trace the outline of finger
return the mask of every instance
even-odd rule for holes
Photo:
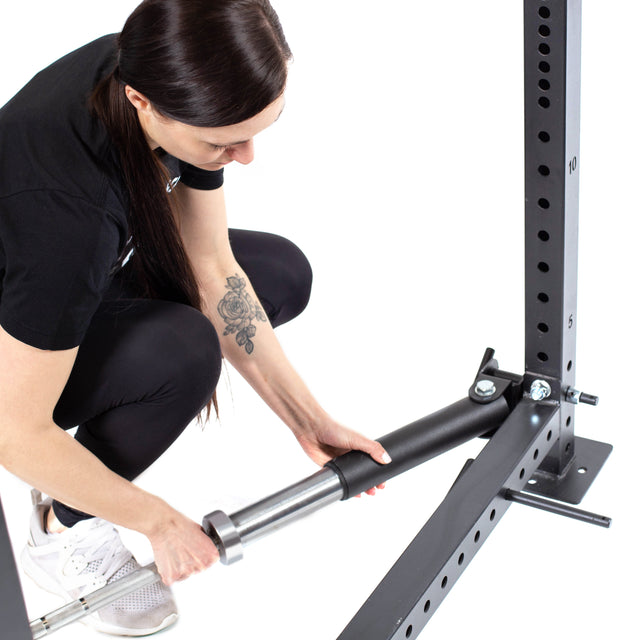
[[[384,465],[388,464],[392,461],[391,457],[385,449],[379,442],[363,438],[362,443],[358,448],[368,454],[377,462]]]
[[[391,462],[391,458],[389,454],[379,442],[370,439],[355,431],[351,431],[349,441],[349,447],[350,449],[362,451],[371,456],[374,460],[380,464],[388,464]]]
[[[171,586],[176,580],[175,576],[171,574],[172,575],[166,574],[168,575],[162,575],[162,582],[167,586]]]

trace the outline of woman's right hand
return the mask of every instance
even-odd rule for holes
[[[147,535],[153,548],[155,562],[163,582],[167,585],[185,579],[194,573],[198,573],[210,567],[220,558],[215,545],[198,524],[174,510],[170,518],[165,518],[155,531]]]

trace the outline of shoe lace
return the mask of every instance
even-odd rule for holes
[[[131,552],[124,546],[116,529],[108,522],[96,518],[88,522],[87,529],[75,531],[73,536],[77,552],[82,554],[87,567],[82,573],[90,572],[93,576],[93,583],[106,583],[110,577],[132,558]]]

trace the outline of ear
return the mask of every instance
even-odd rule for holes
[[[125,85],[125,94],[127,98],[138,111],[140,113],[149,114],[153,111],[153,107],[150,101],[142,94],[129,85]]]

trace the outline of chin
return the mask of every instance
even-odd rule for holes
[[[199,165],[200,167],[206,170],[216,170],[221,168],[230,163],[228,162],[215,162],[211,163],[208,163],[203,165]]]

